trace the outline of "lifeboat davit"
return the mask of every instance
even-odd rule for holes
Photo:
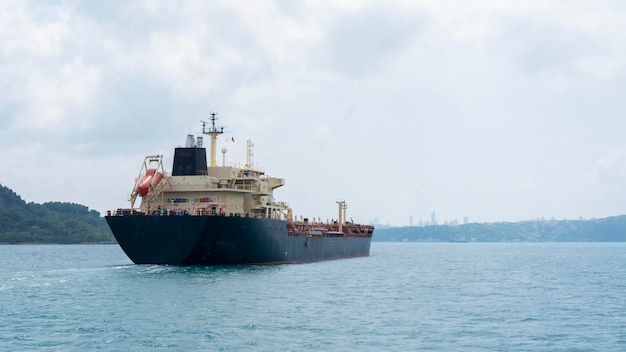
[[[149,191],[152,184],[156,185],[161,181],[163,177],[162,173],[156,171],[156,169],[148,169],[145,175],[141,181],[138,187],[138,192],[141,197],[145,196]]]

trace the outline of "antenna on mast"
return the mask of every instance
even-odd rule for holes
[[[216,122],[217,118],[216,115],[218,114],[214,112],[211,112],[210,125],[207,131],[206,126],[209,122],[202,120],[201,119],[202,125],[202,129],[203,127],[202,133],[205,134],[216,133],[220,133],[218,134],[224,133],[224,130],[225,126],[216,126],[215,122]]]

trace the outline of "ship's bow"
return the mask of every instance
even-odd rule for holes
[[[105,216],[106,220],[120,246],[131,260],[137,264],[159,264],[180,265],[192,250],[201,236],[207,217],[183,216],[156,216],[132,215],[130,216]]]

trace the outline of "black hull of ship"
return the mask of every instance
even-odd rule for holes
[[[161,264],[191,266],[196,265],[270,264],[301,263],[335,259],[368,256],[370,251],[371,237],[338,236],[334,237],[288,235],[286,222],[281,220],[220,216],[157,216],[134,215],[130,216],[109,216],[105,217],[118,243],[131,260],[137,264]]]

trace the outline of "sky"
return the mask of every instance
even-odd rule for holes
[[[220,136],[218,149],[227,148],[227,164],[245,164],[246,139],[254,142],[254,161],[271,176],[285,178],[286,184],[275,191],[275,199],[289,203],[297,216],[337,218],[337,200],[346,199],[349,218],[365,224],[373,221],[398,227],[429,220],[434,210],[439,223],[466,218],[471,222],[521,221],[540,218],[575,219],[626,214],[626,4],[622,1],[530,0],[288,1],[22,1],[0,0],[0,182],[30,202],[62,201],[82,204],[100,212],[125,207],[145,155],[164,154],[166,169],[171,170],[173,148],[184,145],[187,134],[201,132],[201,120],[208,120],[212,111],[228,132]]]

